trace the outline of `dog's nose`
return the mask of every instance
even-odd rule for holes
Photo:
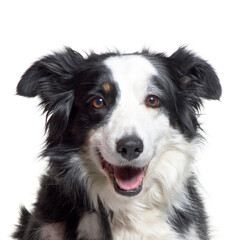
[[[123,158],[124,158],[130,161],[138,157],[143,151],[143,143],[141,139],[135,136],[130,136],[120,139],[117,143],[117,152],[121,154]]]

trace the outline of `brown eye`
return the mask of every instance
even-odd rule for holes
[[[158,97],[153,95],[151,95],[146,98],[146,102],[145,103],[147,107],[156,108],[160,106],[160,101]]]
[[[95,98],[92,102],[92,106],[97,109],[100,109],[104,107],[105,105],[105,103],[103,99],[101,98]]]

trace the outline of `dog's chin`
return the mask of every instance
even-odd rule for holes
[[[100,152],[99,153],[99,160],[103,170],[104,170],[108,177],[110,182],[111,182],[116,193],[117,193],[124,196],[130,197],[138,195],[142,190],[143,186],[143,180],[148,166],[147,166],[140,168],[129,166],[121,166],[121,167],[110,164],[109,162],[104,159]]]

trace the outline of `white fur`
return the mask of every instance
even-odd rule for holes
[[[66,240],[66,238],[64,236],[64,232],[65,228],[64,224],[60,223],[54,223],[52,224],[47,224],[43,227],[41,228],[40,233],[40,240]]]
[[[78,226],[78,238],[80,238],[84,237],[88,239],[98,239],[99,237],[100,228],[99,221],[100,221],[99,218],[96,213],[88,213],[84,215]]]
[[[184,239],[187,240],[199,240],[199,238],[196,232],[195,226],[191,226],[189,227],[189,231],[186,235],[185,233]]]
[[[150,77],[156,75],[157,71],[151,63],[151,62],[142,56],[134,55],[130,56],[112,57],[106,60],[105,64],[111,71],[114,79],[118,84],[120,91],[120,97],[116,107],[106,124],[96,130],[92,130],[89,135],[88,150],[89,148],[88,156],[81,156],[84,165],[88,174],[88,185],[90,196],[96,208],[98,207],[97,197],[99,196],[107,210],[112,210],[114,214],[113,218],[110,222],[114,240],[118,240],[122,239],[131,240],[148,239],[175,240],[180,238],[176,234],[167,223],[167,216],[166,212],[172,203],[181,205],[182,200],[179,196],[184,195],[183,189],[185,181],[191,173],[191,167],[194,157],[196,142],[190,142],[186,141],[180,132],[169,124],[168,116],[160,109],[153,109],[145,107],[145,100],[148,95],[152,94],[151,87]],[[125,165],[129,163],[122,158],[120,154],[116,152],[116,143],[122,136],[135,134],[141,138],[144,144],[144,151],[139,157],[130,163],[137,167],[142,167],[149,164],[148,169],[143,184],[143,189],[137,196],[129,197],[122,196],[116,193],[108,178],[99,163],[99,157],[95,150],[97,146],[104,158],[110,163],[114,165]]]

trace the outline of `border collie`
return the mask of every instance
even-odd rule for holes
[[[198,119],[198,113],[204,99],[220,99],[221,87],[214,69],[204,60],[182,46],[169,57],[161,53],[154,53],[147,50],[130,54],[121,54],[117,52],[102,54],[92,53],[85,58],[79,53],[68,48],[61,52],[56,52],[37,61],[24,73],[17,87],[18,95],[29,97],[39,96],[43,108],[46,113],[46,145],[42,155],[48,159],[48,170],[42,177],[37,199],[31,212],[22,206],[20,221],[16,231],[13,235],[14,238],[24,240],[85,240],[89,239],[122,240],[209,240],[207,218],[202,201],[196,186],[196,179],[193,168],[196,152],[202,139]]]

